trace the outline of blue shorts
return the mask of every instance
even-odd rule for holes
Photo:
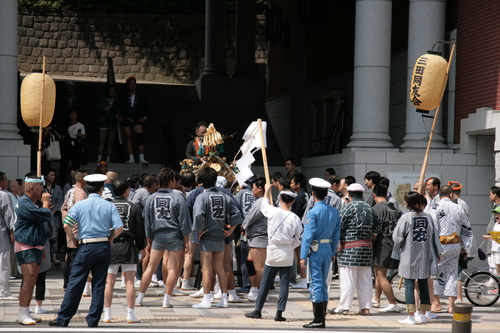
[[[29,250],[25,250],[18,252],[15,253],[19,265],[35,262],[36,264],[41,265],[43,255],[43,251],[38,249],[27,249]]]

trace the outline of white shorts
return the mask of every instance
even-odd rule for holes
[[[496,265],[500,265],[500,252],[491,252],[492,260],[492,262]]]
[[[117,275],[119,267],[121,266],[122,268],[122,273],[129,271],[136,271],[137,269],[137,264],[121,264],[123,265],[117,264],[113,264],[115,265],[110,265],[108,269],[108,274],[110,274]]]

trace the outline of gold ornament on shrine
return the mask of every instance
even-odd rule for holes
[[[54,113],[56,94],[56,88],[54,80],[46,74],[38,73],[34,73],[24,77],[21,87],[21,100],[20,102],[22,117],[27,126],[32,127],[40,126],[47,127],[52,121]]]
[[[412,104],[417,110],[418,112],[427,113],[431,110],[435,109],[439,104],[443,96],[447,80],[447,61],[442,57],[440,52],[432,51],[428,51],[428,53],[421,56],[416,60],[412,73],[410,88],[410,100]]]

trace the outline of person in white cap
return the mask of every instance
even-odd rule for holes
[[[79,244],[79,250],[74,260],[65,295],[56,319],[50,322],[48,326],[67,326],[78,309],[79,303],[89,272],[92,271],[92,280],[93,288],[91,305],[86,320],[88,327],[97,327],[103,310],[105,286],[108,268],[111,260],[111,243],[123,230],[123,223],[116,207],[112,203],[101,198],[106,176],[101,174],[94,174],[84,177],[89,195],[88,199],[77,202],[69,211],[64,221],[64,230],[72,242]],[[73,235],[73,227],[78,223],[78,239]]]
[[[371,266],[373,259],[372,240],[380,231],[382,223],[372,206],[363,200],[364,187],[360,184],[354,183],[346,187],[351,199],[349,203],[343,205],[340,212],[342,227],[340,238],[339,265],[340,275],[341,290],[340,301],[338,307],[329,311],[331,314],[345,314],[351,307],[355,289],[357,292],[359,306],[360,310],[358,314],[363,315],[369,315],[372,304],[372,293]]]
[[[300,264],[303,269],[306,269],[306,260],[309,259],[308,262],[311,278],[310,288],[310,297],[313,307],[314,320],[302,327],[306,328],[325,328],[325,319],[329,297],[328,294],[328,274],[331,267],[331,263],[334,258],[340,235],[340,226],[339,211],[335,208],[328,205],[324,200],[327,195],[327,191],[331,184],[325,180],[320,178],[312,178],[309,182],[312,188],[312,192],[315,202],[314,207],[309,211],[305,222],[300,255]]]
[[[267,247],[267,254],[264,270],[264,274],[261,281],[254,311],[244,315],[249,318],[262,318],[261,311],[265,302],[270,289],[278,272],[280,273],[280,289],[276,315],[274,321],[286,321],[282,314],[285,310],[286,304],[288,297],[289,279],[293,263],[293,250],[301,244],[300,240],[303,229],[299,217],[290,210],[296,195],[293,191],[280,191],[279,195],[280,199],[280,208],[274,207],[269,204],[268,198],[271,193],[271,184],[265,184],[265,193],[260,208],[262,212],[267,218],[269,234],[269,241]]]

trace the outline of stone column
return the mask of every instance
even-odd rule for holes
[[[225,14],[226,10],[225,5],[225,1],[219,0],[206,0],[205,31],[205,66],[202,73],[202,76],[213,75],[226,75],[225,64]]]
[[[391,26],[392,0],[356,0],[354,79],[353,124],[353,134],[347,147],[352,148],[393,148],[389,134],[390,73],[391,53]]]
[[[2,28],[0,35],[0,73],[2,73],[2,89],[0,89],[0,100],[2,104],[2,117],[0,117],[0,140],[20,140],[21,138],[18,133],[17,120],[17,116],[18,68],[17,48],[18,38],[18,14],[17,10],[18,0],[6,0],[1,2],[0,9],[0,25]]]
[[[408,63],[407,64],[407,89],[405,93],[407,94],[406,105],[406,135],[400,148],[409,149],[426,149],[428,141],[428,133],[431,128],[433,119],[429,118],[422,118],[421,113],[416,112],[416,108],[410,103],[409,94],[411,75],[416,59],[423,54],[427,53],[437,41],[444,40],[445,36],[445,24],[446,0],[410,0],[409,11]],[[442,117],[443,111],[441,107],[438,117],[433,137],[432,148],[446,148],[445,141],[442,135]],[[431,115],[435,113],[431,111]]]
[[[2,0],[0,3],[0,24],[2,31],[0,34],[0,72],[2,75],[2,89],[0,89],[0,99],[2,106],[0,121],[0,149],[1,171],[6,173],[8,179],[14,179],[22,176],[29,171],[30,165],[30,153],[29,146],[23,145],[22,137],[18,134],[19,130],[17,126],[18,94],[18,60],[17,56],[18,52],[17,46],[18,40],[18,0]]]
[[[256,17],[256,4],[254,0],[237,0],[236,5],[236,18],[235,23],[236,27],[235,32],[235,68],[234,75],[239,76],[251,76],[255,75],[255,39]]]

